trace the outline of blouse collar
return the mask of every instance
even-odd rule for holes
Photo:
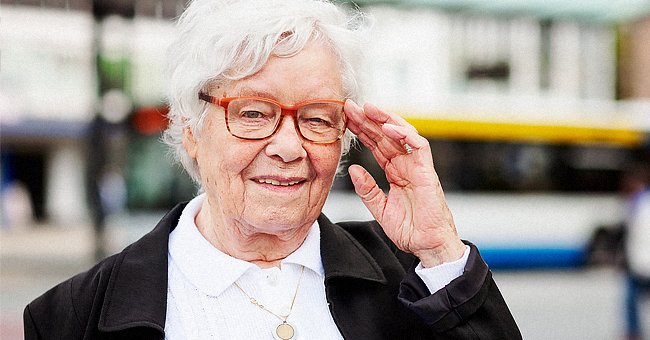
[[[205,294],[212,296],[218,296],[249,270],[261,270],[256,265],[227,255],[215,247],[205,239],[196,226],[195,219],[205,199],[205,194],[201,194],[189,202],[181,214],[177,227],[170,233],[169,248],[169,257],[192,284]],[[318,223],[314,222],[303,244],[295,251],[281,261],[281,265],[287,263],[302,265],[320,275],[324,275],[320,252],[320,229]]]

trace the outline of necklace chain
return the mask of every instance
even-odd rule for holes
[[[257,300],[244,291],[242,287],[236,282],[234,282],[235,286],[248,298],[250,303],[269,313],[273,315],[279,319],[284,323],[286,323],[286,321],[290,315],[292,311],[297,295],[304,272],[305,267],[302,265],[301,273],[295,290],[292,299],[288,314],[284,316],[279,315],[268,309],[262,304]]]

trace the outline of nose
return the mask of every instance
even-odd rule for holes
[[[296,128],[295,117],[290,115],[287,115],[283,117],[279,127],[275,134],[270,139],[269,144],[267,144],[265,151],[269,157],[279,157],[283,162],[288,163],[306,157],[307,153],[303,146],[303,140]]]

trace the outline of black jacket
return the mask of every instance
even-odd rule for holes
[[[353,222],[333,224],[322,214],[319,220],[321,232],[321,250],[325,276],[326,294],[332,316],[342,335],[348,339],[522,339],[519,330],[486,265],[473,245],[464,274],[439,291],[432,295],[413,270],[418,260],[411,255],[400,251],[389,240],[376,222]],[[169,234],[176,226],[184,205],[178,205],[161,220],[155,229],[119,253],[104,260],[88,271],[80,274],[58,285],[28,305],[24,312],[25,339],[163,339],[166,313],[167,283],[167,263]]]

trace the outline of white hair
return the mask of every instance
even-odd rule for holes
[[[255,74],[265,65],[271,55],[285,57],[299,53],[309,41],[322,41],[334,51],[338,58],[345,97],[357,101],[360,95],[360,87],[357,81],[362,57],[363,47],[371,23],[358,9],[347,9],[325,0],[193,0],[177,22],[178,36],[168,49],[170,83],[169,100],[170,110],[169,114],[170,124],[162,138],[171,148],[175,157],[195,181],[200,184],[200,178],[196,163],[185,150],[182,144],[184,128],[189,127],[197,136],[207,111],[207,104],[198,100],[198,93],[212,86],[221,85]],[[342,141],[342,155],[348,152],[354,136],[347,130]]]

